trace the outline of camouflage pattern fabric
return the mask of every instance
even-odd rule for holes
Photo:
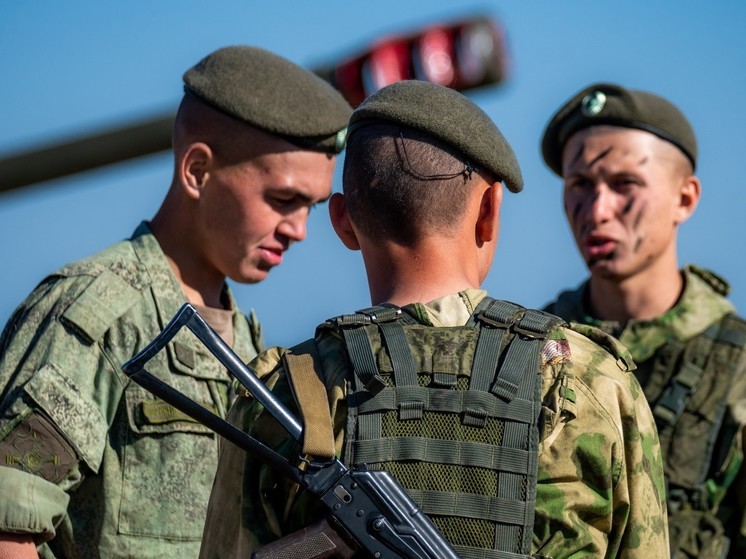
[[[0,531],[34,534],[41,558],[150,558],[197,557],[209,492],[217,464],[217,436],[128,380],[118,367],[157,335],[184,302],[183,292],[157,242],[144,222],[131,238],[85,260],[68,265],[44,280],[13,314],[0,339]],[[183,332],[149,364],[149,370],[205,406],[224,416],[230,404],[230,383],[228,375],[188,332]],[[255,357],[261,331],[239,312],[234,312],[234,348],[244,359]],[[235,308],[231,293],[225,293]]]
[[[543,407],[540,422],[540,439],[536,513],[532,552],[556,559],[576,557],[668,558],[668,538],[662,463],[654,422],[639,385],[629,370],[633,366],[624,348],[604,333],[592,328],[581,329],[596,340],[566,327],[552,331],[542,353],[542,381]],[[249,557],[252,550],[317,519],[320,509],[307,494],[297,494],[297,488],[231,444],[222,449],[215,485],[211,496],[200,558],[205,559]],[[320,329],[314,339],[323,369],[336,438],[337,453],[343,458],[347,412],[346,379],[349,372],[343,342],[338,336]],[[230,420],[297,463],[299,450],[278,424],[244,393],[233,405],[229,413]],[[469,290],[428,303],[411,305],[404,308],[422,324],[441,327],[464,325],[486,292],[479,290]],[[273,347],[256,358],[251,364],[273,391],[292,410],[296,410],[281,360],[284,349]]]
[[[676,559],[699,557],[704,559],[728,557],[734,559],[746,556],[746,470],[743,466],[743,430],[746,423],[746,356],[744,351],[726,353],[713,351],[707,362],[703,379],[687,403],[687,409],[674,426],[670,444],[663,446],[664,467],[668,483],[672,489],[669,517],[671,538],[675,548],[671,555]],[[733,306],[725,297],[729,290],[727,283],[711,272],[692,266],[684,268],[685,289],[679,301],[671,310],[652,320],[633,320],[625,324],[609,321],[601,321],[588,315],[584,305],[585,283],[575,290],[564,292],[545,309],[570,321],[593,325],[616,337],[627,346],[638,365],[636,374],[652,407],[668,383],[666,376],[676,375],[688,361],[679,358],[671,373],[657,364],[673,359],[666,354],[677,342],[683,348],[690,348],[706,339],[706,331],[711,330],[734,312]],[[726,404],[719,433],[710,433],[704,427],[710,424],[722,403]],[[694,489],[687,496],[706,495],[705,502],[680,502],[678,486]],[[711,449],[712,441],[716,441],[711,464],[698,465]],[[727,355],[736,355],[734,363],[727,362]]]

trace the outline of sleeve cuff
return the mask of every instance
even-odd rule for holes
[[[33,534],[38,545],[55,537],[56,528],[66,513],[66,509],[69,501],[69,495],[57,486],[38,476],[12,468],[0,466],[0,532],[21,533]]]

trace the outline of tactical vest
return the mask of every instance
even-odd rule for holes
[[[688,342],[672,340],[657,352],[655,357],[640,366],[640,373],[650,375],[644,389],[657,423],[668,485],[668,503],[671,532],[672,555],[674,559],[687,557],[718,558],[727,556],[728,544],[721,519],[726,511],[718,510],[741,465],[740,453],[734,452],[737,428],[724,422],[728,397],[746,339],[746,322],[733,315],[728,315]]]
[[[516,559],[530,556],[535,507],[539,434],[537,424],[541,406],[540,358],[546,335],[563,321],[542,311],[532,311],[508,302],[485,298],[464,327],[433,327],[422,325],[396,306],[378,306],[332,319],[320,327],[334,330],[345,342],[352,371],[348,378],[348,410],[344,462],[354,465],[366,464],[369,469],[385,469],[393,474],[464,559]]]

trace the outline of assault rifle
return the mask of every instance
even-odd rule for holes
[[[218,360],[265,408],[298,443],[302,440],[303,426],[266,387],[251,370],[212,329],[189,303],[182,306],[163,331],[140,352],[122,366],[123,371],[133,380],[154,394],[264,462],[320,499],[329,512],[325,521],[285,537],[254,552],[252,558],[288,557],[314,559],[330,557],[351,557],[359,553],[378,559],[459,559],[452,547],[394,478],[387,471],[374,471],[363,468],[349,469],[337,459],[308,461],[306,470],[302,470],[262,443],[206,409],[147,371],[144,367],[185,325]]]

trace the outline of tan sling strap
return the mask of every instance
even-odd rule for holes
[[[318,458],[335,458],[335,442],[332,421],[325,384],[321,376],[321,368],[314,341],[309,340],[286,351],[283,355],[283,364],[301,416],[301,420],[304,425],[302,451],[304,455],[308,455]]]

